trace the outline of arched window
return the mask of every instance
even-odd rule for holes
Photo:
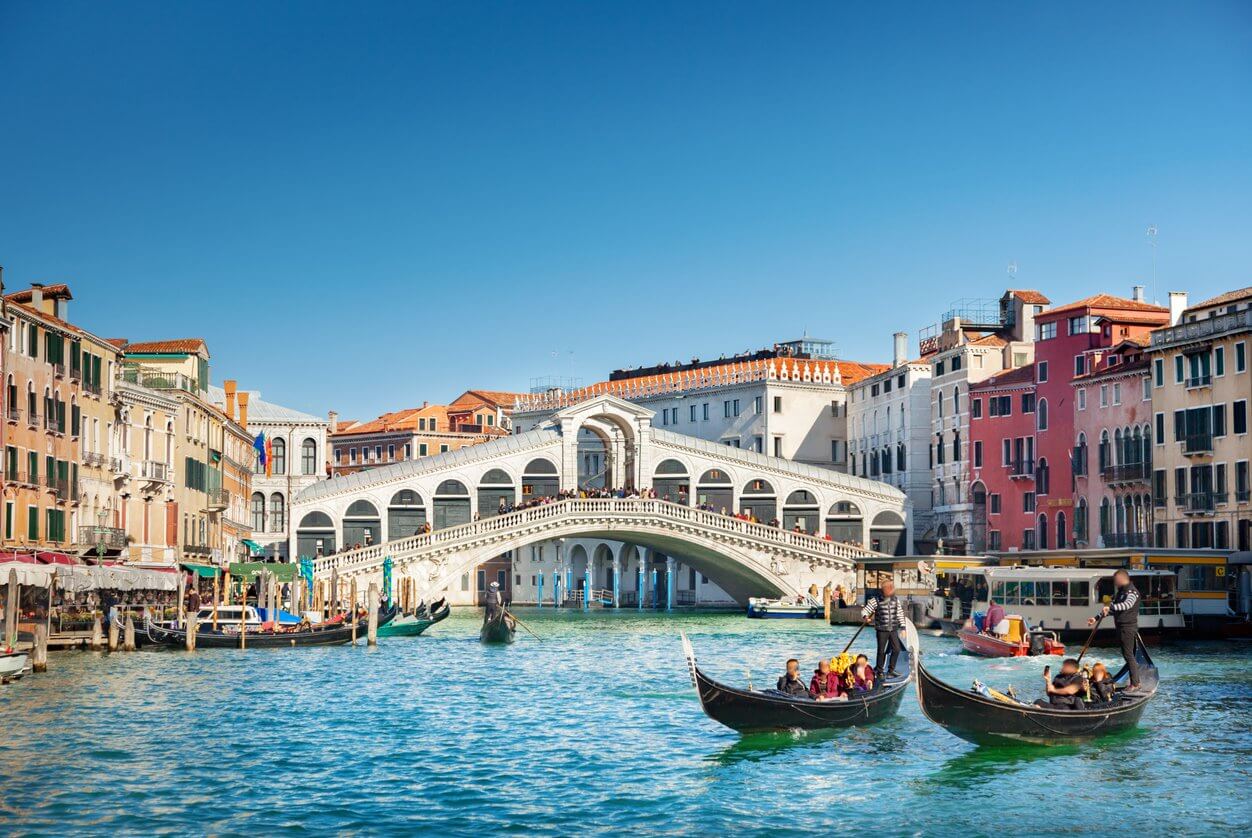
[[[1107,496],[1101,499],[1099,518],[1100,533],[1102,536],[1112,534],[1111,506]]]
[[[1036,534],[1037,548],[1043,550],[1049,549],[1048,540],[1048,523],[1046,514],[1039,514]]]
[[[301,447],[302,461],[302,475],[316,475],[317,471],[317,445],[315,440],[311,438],[306,438],[303,442]]]
[[[285,531],[285,501],[284,496],[280,493],[275,492],[271,495],[270,502],[270,532],[281,532]]]
[[[272,441],[272,455],[273,459],[272,470],[274,474],[286,474],[286,444],[284,439],[275,437]]]
[[[1046,431],[1048,428],[1048,404],[1046,399],[1040,399],[1037,404],[1036,409],[1037,429],[1040,431]]]
[[[393,495],[388,508],[388,541],[412,536],[418,534],[422,526],[427,521],[423,500],[415,490],[403,489]]]
[[[343,534],[345,545],[352,546],[358,545],[367,546],[379,542],[381,538],[380,518],[376,507],[369,500],[359,499],[348,506],[343,518]]]
[[[1045,495],[1049,494],[1050,486],[1050,475],[1048,462],[1046,458],[1041,458],[1038,463],[1036,471],[1036,494],[1041,495]]]
[[[254,532],[265,532],[265,499],[262,493],[257,492],[252,494],[251,501],[252,528]]]
[[[954,386],[952,392],[952,398],[953,416],[960,414],[960,393],[959,388]]]
[[[1067,543],[1066,518],[1064,511],[1058,511],[1056,522],[1056,548],[1061,549],[1065,548]]]

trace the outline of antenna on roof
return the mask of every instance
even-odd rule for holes
[[[1157,237],[1158,229],[1154,224],[1150,224],[1147,229],[1146,234],[1149,241],[1151,254],[1152,268],[1153,298],[1154,304],[1159,305],[1159,296],[1157,290]]]
[[[1010,261],[1007,266],[1007,273],[1011,283],[1014,280],[1018,269],[1018,264],[1014,261]]]

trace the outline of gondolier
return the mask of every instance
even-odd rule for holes
[[[905,626],[906,616],[903,604],[895,595],[894,581],[888,578],[882,584],[879,596],[871,599],[861,611],[861,617],[867,623],[874,621],[877,639],[877,651],[875,671],[880,681],[884,674],[883,666],[887,659],[887,650],[891,649],[887,677],[899,677],[896,668],[902,648],[898,631]]]
[[[484,602],[486,610],[486,616],[488,620],[496,620],[503,609],[504,605],[498,582],[494,581],[489,584],[486,594]]]
[[[1125,569],[1116,571],[1114,575],[1115,592],[1109,603],[1102,608],[1100,614],[1088,620],[1088,626],[1095,626],[1099,619],[1112,613],[1122,653],[1128,666],[1130,678],[1130,689],[1135,690],[1140,688],[1140,673],[1135,657],[1135,649],[1138,632],[1137,616],[1139,608],[1140,595],[1130,580],[1129,574]]]

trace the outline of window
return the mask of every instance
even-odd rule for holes
[[[1142,386],[1141,391],[1141,401],[1149,401],[1151,398],[1151,381],[1146,377],[1142,377],[1141,382]]]
[[[1085,356],[1081,355],[1076,355],[1074,358],[1074,376],[1082,376],[1085,372]]]
[[[1121,405],[1121,383],[1114,383],[1112,388],[1113,398],[1113,405]]]
[[[1224,347],[1219,345],[1214,347],[1213,358],[1213,367],[1214,375],[1220,377],[1225,375],[1225,352]]]
[[[1155,443],[1162,446],[1165,442],[1165,432],[1164,413],[1159,412],[1154,415],[1155,431]]]
[[[427,456],[428,452],[428,443],[419,443],[418,450],[419,448],[419,456]]]
[[[961,445],[960,432],[956,431],[954,434],[952,446],[952,460],[954,463],[960,461],[961,457]]]
[[[1039,401],[1037,409],[1037,429],[1040,431],[1046,431],[1048,428],[1048,404],[1046,398]]]
[[[1158,469],[1153,472],[1153,501],[1155,506],[1160,507],[1165,507],[1167,498],[1166,479],[1166,472],[1162,469]]]
[[[935,365],[935,370],[934,374],[937,378],[944,375],[944,361],[938,361]]]
[[[1048,381],[1049,365],[1047,361],[1039,361],[1037,364],[1037,379],[1039,383],[1044,383]]]
[[[762,408],[763,400],[761,396],[757,396],[753,398],[754,413],[758,415],[762,413]]]
[[[1007,466],[1011,464],[1011,440],[1007,438],[1002,440],[1002,465]]]
[[[1100,387],[1100,407],[1102,408],[1107,407],[1109,403],[1108,394],[1108,385],[1103,383]]]
[[[1182,383],[1184,379],[1184,360],[1182,354],[1180,353],[1174,356],[1175,364],[1175,383]]]
[[[953,372],[960,370],[962,366],[962,357],[958,355],[952,358],[950,368]]]
[[[976,469],[982,467],[983,463],[983,445],[982,441],[975,441],[973,451],[973,465]]]
[[[1001,514],[1001,497],[999,493],[993,493],[989,495],[989,510],[991,514]]]
[[[446,444],[441,444],[440,447],[440,453],[447,453],[449,450],[449,446]]]
[[[732,403],[733,405],[733,416],[738,417],[740,414],[740,399],[734,399]]]
[[[1027,492],[1023,494],[1023,512],[1034,512],[1035,508],[1035,492]]]
[[[350,448],[348,451],[350,464],[357,464],[357,448]]]
[[[382,445],[377,445],[374,449],[374,459],[376,462],[382,460]]]
[[[1068,320],[1068,331],[1069,335],[1077,335],[1090,332],[1090,318],[1086,316],[1080,316],[1078,317],[1070,317]]]
[[[782,437],[773,437],[773,456],[778,457],[783,457],[782,448]]]
[[[724,418],[731,418],[731,401],[727,400],[723,402],[724,412]]]
[[[773,413],[782,413],[782,398],[779,396],[775,396],[773,400]]]
[[[1160,358],[1154,359],[1153,368],[1153,373],[1154,383],[1157,388],[1162,387],[1164,383],[1164,361]]]
[[[691,404],[689,407],[689,422],[693,423],[697,421],[697,405]]]
[[[997,530],[991,530],[988,534],[988,546],[991,551],[996,551],[1001,549],[1001,533]]]
[[[1239,342],[1234,344],[1235,358],[1235,373],[1242,373],[1246,371],[1247,367],[1247,355],[1245,342]]]
[[[255,533],[265,532],[265,501],[264,496],[260,493],[254,493],[251,497],[251,519],[252,528]]]
[[[971,399],[971,418],[976,419],[982,418],[982,399]]]
[[[270,502],[270,524],[271,532],[281,532],[285,531],[285,501],[284,496],[278,493],[274,493],[271,497]]]
[[[709,403],[702,403],[702,420],[707,421],[709,418]]]
[[[1056,337],[1057,325],[1054,321],[1047,323],[1036,323],[1036,340],[1041,341],[1051,339]]]
[[[831,462],[839,462],[839,455],[838,440],[831,440]]]
[[[1232,422],[1233,433],[1238,434],[1247,434],[1247,400],[1241,400],[1233,403]]]
[[[395,454],[396,450],[394,444],[388,444],[388,461],[395,461]]]
[[[405,459],[408,460],[412,459],[412,443],[405,443],[403,450]]]
[[[1033,393],[1024,393],[1021,397],[1021,409],[1023,414],[1030,414],[1035,412],[1036,406],[1036,395]],[[1008,416],[1010,411],[1007,408],[1002,414]]]
[[[1086,409],[1086,392],[1085,388],[1079,388],[1076,392],[1076,400],[1077,410],[1082,411]]]

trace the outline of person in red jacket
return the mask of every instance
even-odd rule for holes
[[[810,683],[809,693],[810,697],[818,701],[825,701],[845,699],[838,676],[832,671],[828,660],[821,659]]]
[[[874,686],[874,672],[873,668],[869,666],[867,655],[861,654],[857,656],[852,668],[853,689],[859,692],[868,692],[873,690]]]

